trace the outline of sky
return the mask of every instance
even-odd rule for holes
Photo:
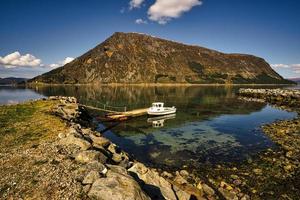
[[[0,78],[12,76],[30,78],[66,64],[103,41],[115,32],[139,32],[184,43],[202,46],[227,53],[241,53],[252,54],[263,58],[280,74],[286,78],[300,77],[300,1],[295,0],[167,0],[39,0],[0,0]]]

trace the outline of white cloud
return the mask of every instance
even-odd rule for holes
[[[289,68],[289,65],[285,64],[271,64],[271,67],[276,68]]]
[[[75,59],[71,57],[67,57],[63,60],[62,64],[63,62],[63,66],[64,65],[73,61]]]
[[[290,66],[293,68],[299,68],[300,70],[300,64],[291,64]]]
[[[192,9],[192,7],[201,5],[203,1],[197,0],[156,0],[154,4],[149,8],[148,13],[148,17],[150,20],[158,22],[160,24],[165,24],[173,18],[179,18],[183,13],[188,11]]]
[[[67,57],[62,61],[57,62],[59,63],[50,64],[49,66],[52,68],[56,68],[64,65],[73,61],[75,59],[71,57]]]
[[[140,8],[142,4],[144,1],[145,0],[131,0],[129,3],[129,8],[130,10],[136,8]]]
[[[136,19],[135,22],[137,24],[147,24],[148,22],[147,21],[140,18],[138,19]]]
[[[42,65],[41,63],[42,61],[34,56],[30,54],[21,55],[17,50],[16,52],[9,54],[3,57],[0,57],[0,65],[4,66],[6,68],[27,67],[37,67]]]
[[[300,74],[300,64],[271,64],[271,68],[272,67],[275,69],[287,69],[293,72],[294,73]]]

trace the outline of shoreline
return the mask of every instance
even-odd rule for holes
[[[23,84],[21,85],[28,86],[287,86],[298,85],[296,84],[220,84],[216,83],[208,84],[202,84],[182,83],[104,83],[96,84],[98,83],[79,84],[61,84],[43,83],[26,83],[28,84]]]

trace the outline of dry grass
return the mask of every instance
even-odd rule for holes
[[[39,100],[40,101],[28,102],[23,104],[4,106],[0,106],[0,199],[78,199],[82,199],[81,194],[81,185],[75,181],[72,173],[78,166],[68,159],[62,154],[58,153],[60,148],[57,144],[58,138],[57,136],[59,132],[64,132],[68,127],[66,123],[58,117],[51,114],[52,108],[60,103],[59,101]]]

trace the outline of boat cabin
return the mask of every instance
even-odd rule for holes
[[[152,102],[152,107],[155,108],[163,108],[164,107],[164,103],[160,102],[154,102],[153,104]]]

